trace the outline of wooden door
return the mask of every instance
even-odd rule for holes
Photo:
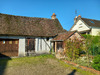
[[[4,56],[2,55],[7,56],[18,56],[18,46],[19,42],[18,44],[18,39],[0,39],[0,54],[3,54],[0,56]]]
[[[26,52],[31,52],[35,51],[35,39],[27,39],[26,42]]]

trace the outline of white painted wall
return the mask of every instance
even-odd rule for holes
[[[83,31],[90,30],[90,28],[86,25],[80,20],[75,24],[77,25],[73,25],[75,26],[71,29],[71,31],[75,31],[76,30],[80,32],[81,31]],[[91,30],[90,35],[94,35],[94,36],[98,35],[98,32],[100,32],[100,28],[98,27],[92,27],[91,26]]]
[[[35,39],[35,52],[38,53],[49,53],[50,52],[50,48],[48,47],[51,47],[51,43],[49,42],[53,39],[51,38],[50,37],[48,41],[47,42],[46,38],[39,38],[39,37]],[[41,46],[42,46],[42,47],[41,48]]]
[[[25,56],[25,38],[20,38],[19,41],[19,47],[18,52],[18,56]]]
[[[98,35],[99,31],[100,33],[100,28],[94,27],[92,27],[91,31],[91,35],[95,35],[94,36]]]
[[[76,24],[77,25],[73,25],[75,26],[71,29],[71,31],[75,31],[76,30],[80,32],[81,31],[89,30],[90,28],[84,24],[80,19]]]

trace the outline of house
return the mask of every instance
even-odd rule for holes
[[[59,33],[57,37],[55,37],[52,41],[54,45],[53,46],[54,52],[57,53],[59,49],[60,50],[64,50],[65,48],[65,41],[69,40],[69,39],[73,40],[78,39],[79,40],[83,40],[83,36],[79,35],[81,34],[76,31],[67,31],[69,32]]]
[[[71,27],[70,31],[75,31],[76,29],[79,33],[84,34],[89,34],[94,36],[98,35],[98,34],[100,31],[100,20],[96,20],[92,19],[82,18],[79,14],[78,18],[77,15],[74,19],[74,25]]]
[[[48,53],[50,50],[52,46],[52,43],[50,42],[53,38],[57,36],[58,33],[66,32],[67,31],[63,29],[59,21],[56,17],[55,13],[53,13],[52,17],[51,15],[51,19],[43,18],[31,17],[17,16],[5,14],[0,13],[0,53],[7,56],[23,56],[28,55],[32,53]]]

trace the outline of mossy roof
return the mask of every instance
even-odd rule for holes
[[[57,34],[62,32],[66,32],[66,30],[64,30],[60,23],[58,19],[52,19],[42,18],[30,17],[18,16],[3,14],[0,13],[0,35],[12,35],[16,36],[14,35],[19,36],[33,36],[38,37],[36,36],[44,37],[48,37],[57,35]]]

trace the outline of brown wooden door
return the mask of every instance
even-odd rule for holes
[[[3,55],[8,56],[18,56],[18,39],[0,39],[0,52],[2,55],[3,57]]]
[[[35,51],[35,39],[27,39],[26,42],[26,50],[27,48],[26,52],[31,52]]]

